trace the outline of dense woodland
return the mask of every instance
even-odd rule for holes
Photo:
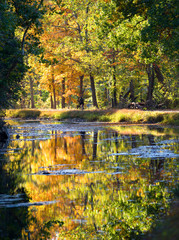
[[[0,108],[77,108],[79,97],[83,97],[85,104],[85,108],[105,108],[109,107],[122,108],[129,107],[132,102],[139,103],[136,107],[155,108],[176,108],[178,103],[178,73],[177,69],[178,39],[178,20],[179,2],[174,0],[76,0],[1,0],[0,8]]]

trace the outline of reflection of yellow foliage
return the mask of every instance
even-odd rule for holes
[[[15,162],[13,156],[9,157],[12,165],[6,165],[6,170],[10,172],[11,168],[15,171],[19,169],[18,160],[20,160],[23,167],[23,182],[21,185],[30,198],[30,202],[35,203],[52,201],[50,205],[34,206],[29,207],[29,215],[32,219],[29,223],[28,228],[31,234],[31,239],[37,239],[42,229],[46,226],[45,224],[52,220],[56,220],[64,221],[64,225],[60,227],[55,224],[44,230],[51,232],[50,238],[55,237],[55,232],[59,233],[59,239],[66,234],[66,239],[71,239],[72,233],[80,224],[80,220],[85,220],[88,222],[83,226],[89,231],[94,232],[93,225],[101,226],[109,222],[109,218],[116,215],[119,220],[124,216],[129,225],[136,226],[141,226],[141,229],[146,230],[146,226],[150,226],[152,220],[147,218],[147,206],[150,204],[145,191],[150,189],[150,183],[160,189],[163,195],[163,203],[165,207],[167,204],[166,196],[167,196],[166,188],[162,189],[162,185],[160,185],[160,178],[167,181],[173,177],[172,170],[166,172],[165,169],[160,172],[160,176],[151,175],[150,166],[150,160],[144,160],[134,161],[134,156],[107,156],[107,154],[114,153],[127,152],[129,147],[121,137],[118,142],[108,140],[109,138],[114,139],[116,132],[112,135],[108,133],[101,135],[99,130],[97,140],[100,144],[96,147],[97,155],[94,159],[92,156],[96,145],[95,139],[93,134],[86,134],[82,137],[80,134],[57,132],[53,132],[53,138],[45,141],[17,141],[12,142],[12,148],[23,148],[22,153],[18,154]],[[66,168],[70,169],[75,168],[87,171],[90,173],[79,175],[38,175],[29,173],[40,173],[40,171],[57,171]],[[143,210],[141,219],[136,219],[135,215],[139,210],[138,204],[132,213],[132,209],[135,205],[129,205],[132,197],[142,199],[140,207]],[[128,210],[124,211],[122,216],[120,204],[126,204]],[[115,174],[115,169],[109,168],[116,165],[116,163],[119,167],[119,173]],[[171,169],[175,169],[172,161],[168,163]],[[137,140],[146,141],[141,136]],[[93,173],[100,170],[100,173]],[[23,232],[24,236],[28,233]],[[172,181],[169,185],[173,185]],[[119,223],[116,228],[120,225]]]

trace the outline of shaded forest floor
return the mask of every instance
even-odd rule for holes
[[[6,117],[9,118],[33,119],[52,119],[60,121],[68,120],[74,122],[96,122],[120,123],[139,124],[144,123],[149,124],[154,123],[168,125],[172,125],[179,126],[179,110],[166,110],[148,111],[132,109],[119,109],[97,110],[74,110],[64,109],[60,110],[42,109],[10,109],[6,111]]]

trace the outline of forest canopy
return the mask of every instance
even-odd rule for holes
[[[178,41],[179,24],[178,11],[178,1],[174,0],[157,1],[153,0],[121,0],[39,0],[29,1],[11,0],[7,1],[2,0],[0,6],[0,108],[8,108],[78,108],[80,96],[84,99],[85,107],[105,108],[109,107],[122,108],[130,107],[145,108],[176,108],[178,104]]]

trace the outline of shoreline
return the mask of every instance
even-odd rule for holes
[[[5,120],[9,119],[19,119],[33,121],[42,121],[49,120],[69,122],[71,123],[92,124],[122,124],[120,125],[126,124],[130,125],[132,124],[136,125],[137,124],[153,125],[154,124],[174,126],[179,126],[179,110],[150,110],[150,111],[134,109],[118,109],[98,110],[100,109],[94,110],[80,110],[72,109],[74,110],[64,109],[57,109],[59,110],[51,109],[10,109],[6,111],[6,115]]]

